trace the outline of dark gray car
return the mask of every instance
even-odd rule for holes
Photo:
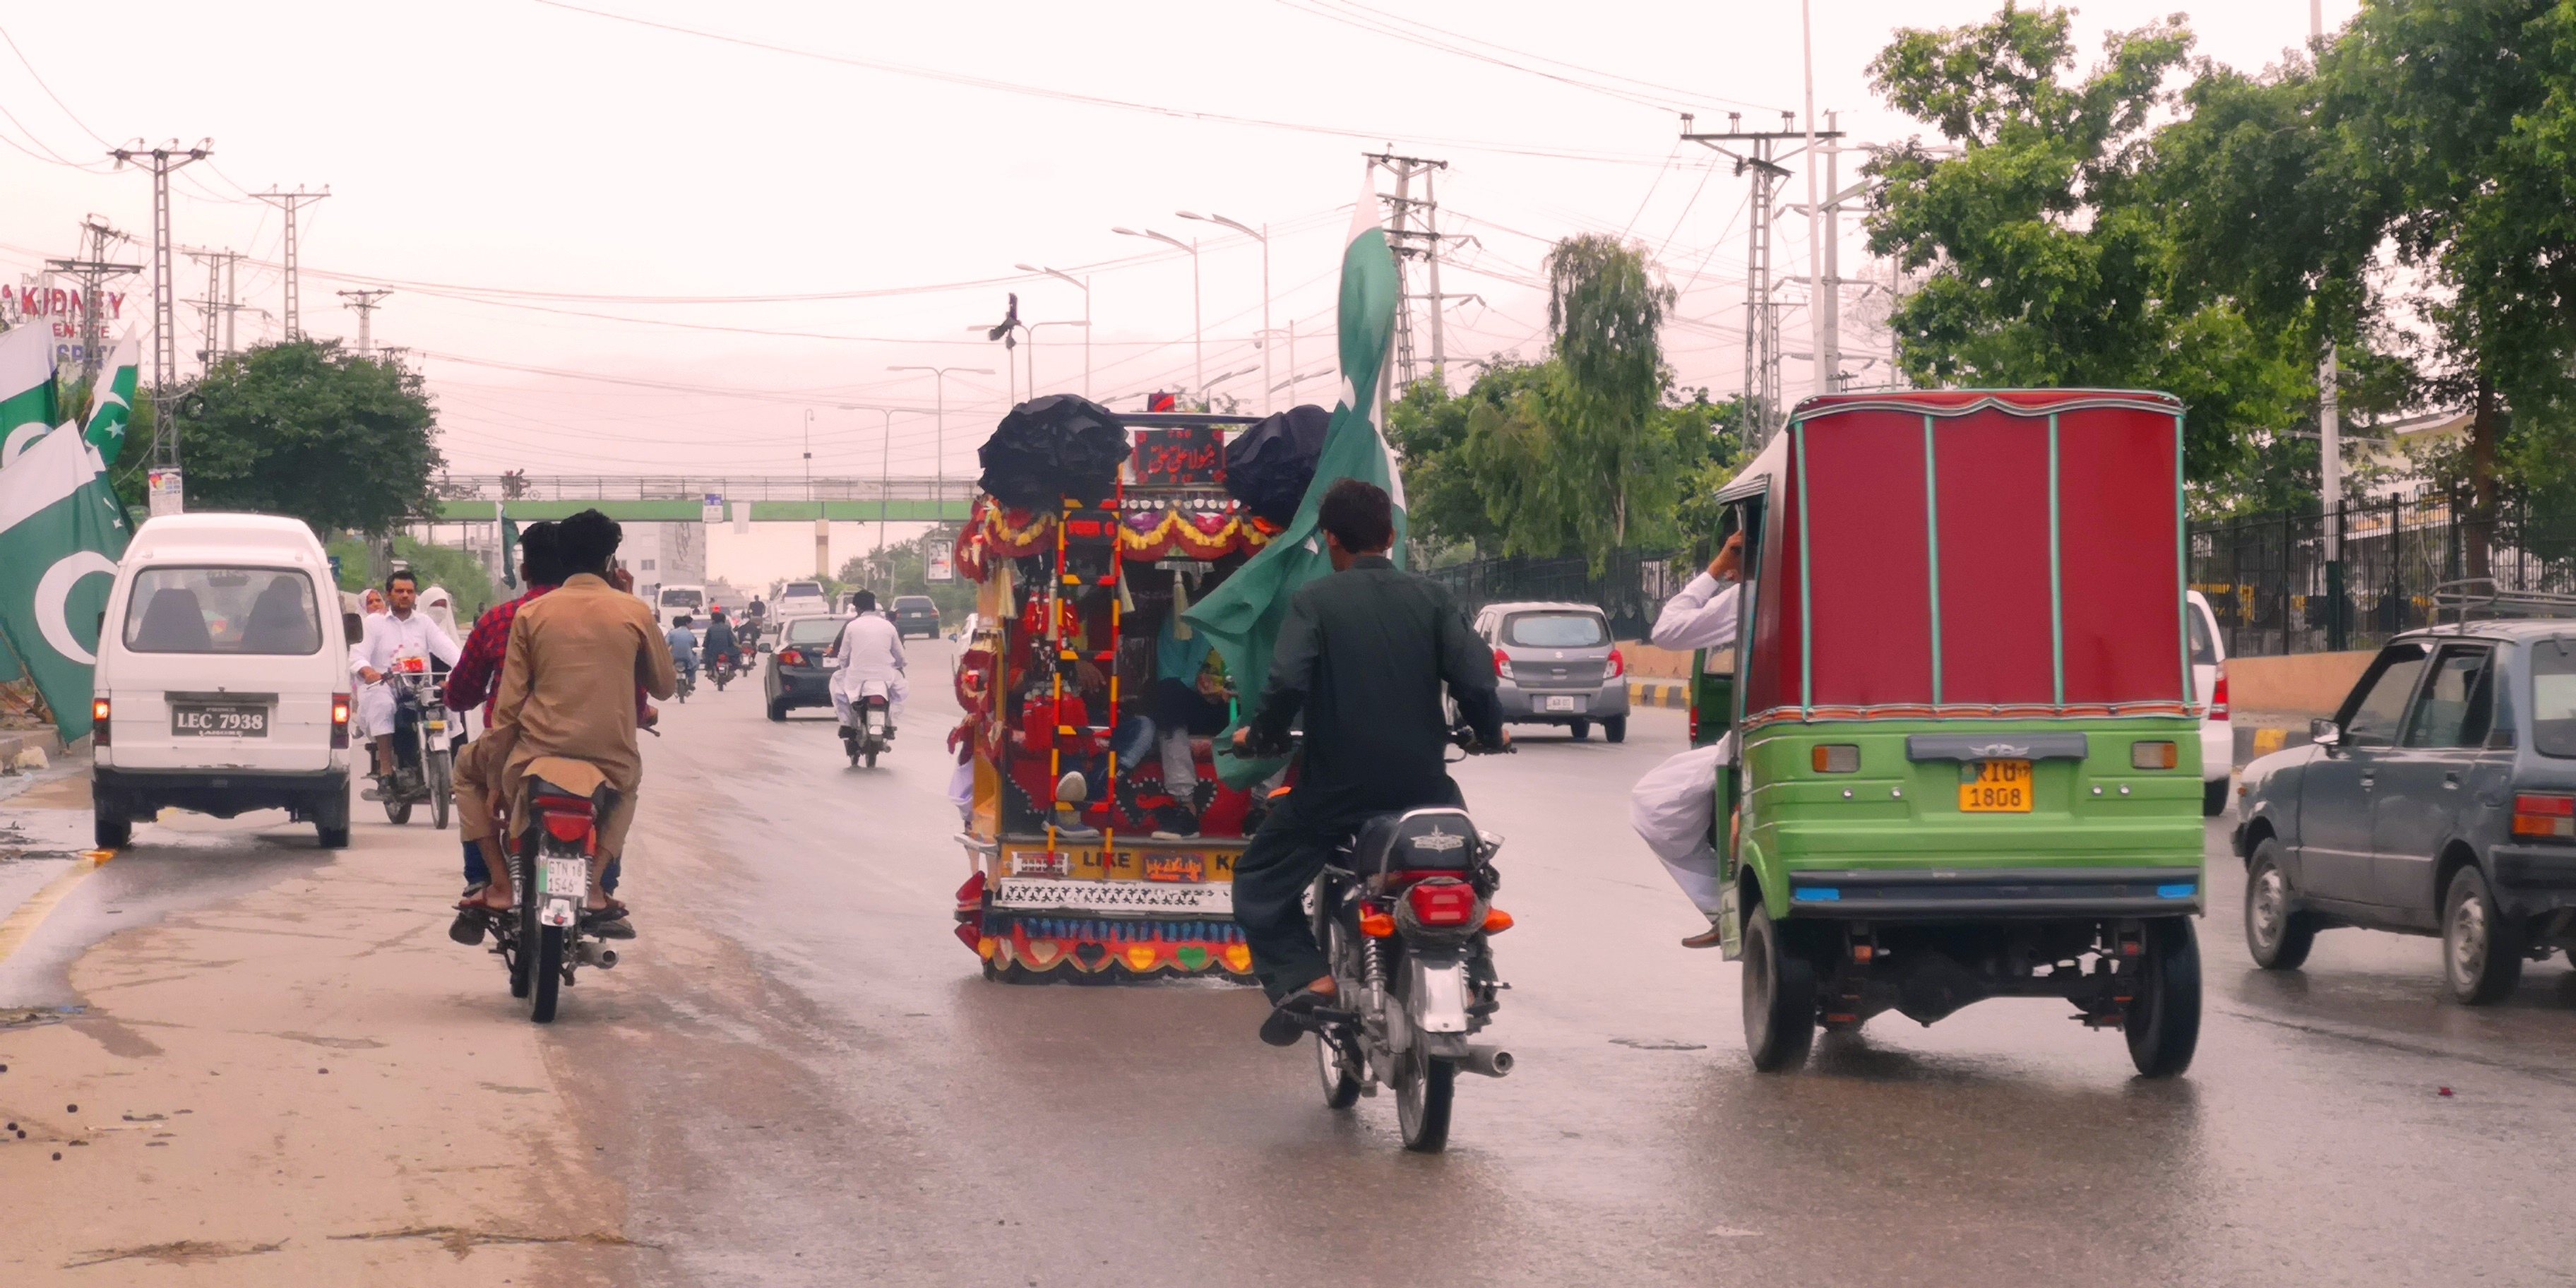
[[[2553,949],[2576,953],[2576,621],[2498,621],[2410,632],[2387,644],[2332,719],[2313,725],[2314,744],[2262,756],[2247,767],[2235,847],[2248,864],[2245,914],[2248,948],[2265,969],[2297,969],[2319,929],[2354,926],[2443,937],[2448,988],[2461,1002],[2488,1003],[2511,993],[2526,960],[2545,960]]]
[[[1624,661],[1613,640],[1603,611],[1590,604],[1533,601],[1490,604],[1477,613],[1473,627],[1494,655],[1499,699],[1506,724],[1542,723],[1567,727],[1577,741],[1584,739],[1597,721],[1609,742],[1624,742],[1630,703]]]

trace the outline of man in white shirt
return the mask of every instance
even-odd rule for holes
[[[855,730],[856,720],[852,704],[868,681],[878,681],[887,684],[889,699],[889,737],[892,733],[892,717],[900,715],[907,688],[904,672],[906,663],[899,631],[895,623],[877,612],[874,593],[863,589],[854,595],[855,616],[843,629],[827,654],[836,668],[830,687],[838,720],[846,738]]]
[[[1731,730],[1719,744],[1679,754],[1642,778],[1632,793],[1632,824],[1695,906],[1712,921],[1709,931],[1683,939],[1685,947],[1706,948],[1720,943],[1718,857],[1711,839],[1717,776],[1733,763],[1737,737]],[[1707,568],[1664,606],[1649,636],[1652,645],[1675,650],[1733,648],[1739,632],[1743,535],[1731,535]]]
[[[410,571],[395,571],[383,587],[389,611],[366,618],[363,640],[351,651],[351,670],[361,685],[357,695],[358,714],[373,737],[378,777],[392,776],[397,764],[392,747],[395,724],[395,698],[386,677],[399,659],[410,657],[432,658],[452,668],[461,653],[460,645],[432,619],[416,610],[417,583]]]

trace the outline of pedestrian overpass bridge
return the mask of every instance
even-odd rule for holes
[[[504,515],[520,523],[561,519],[593,507],[621,522],[790,522],[964,522],[978,489],[972,478],[892,477],[872,479],[759,476],[544,476],[516,474],[495,476],[452,475],[438,481],[435,523],[495,522]],[[710,497],[717,512],[709,516]]]

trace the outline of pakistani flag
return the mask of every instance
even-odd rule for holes
[[[104,477],[99,457],[79,432],[43,435],[0,471],[0,634],[33,676],[66,742],[88,733],[98,627],[129,532],[125,515]]]
[[[1380,379],[1388,358],[1399,291],[1396,266],[1379,219],[1378,199],[1372,186],[1364,184],[1343,257],[1337,322],[1342,383],[1313,479],[1293,520],[1262,551],[1182,616],[1207,635],[1238,687],[1238,720],[1248,723],[1269,671],[1272,648],[1296,589],[1331,570],[1317,516],[1324,493],[1341,478],[1358,478],[1387,489],[1395,505],[1395,543],[1390,555],[1402,566],[1406,526],[1404,491],[1383,428],[1372,421]],[[1236,761],[1227,737],[1217,740],[1219,772],[1230,785],[1242,788],[1272,772],[1279,762]]]
[[[0,466],[5,466],[55,425],[54,345],[49,326],[30,321],[0,334]]]
[[[139,362],[139,345],[130,330],[116,345],[110,362],[102,368],[83,436],[98,453],[104,465],[114,465],[123,446],[137,385]]]

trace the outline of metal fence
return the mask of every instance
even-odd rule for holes
[[[1491,603],[1529,600],[1579,602],[1602,607],[1616,639],[1643,638],[1663,601],[1682,586],[1689,576],[1673,555],[1663,552],[1618,551],[1609,556],[1602,573],[1595,577],[1585,559],[1516,557],[1482,560],[1426,570],[1426,575],[1451,588],[1471,615]]]
[[[2231,655],[2273,655],[2375,647],[2396,633],[2432,623],[2432,590],[2442,582],[2491,575],[2501,590],[2576,592],[2576,513],[2537,512],[2522,503],[2503,503],[2492,518],[2479,519],[2457,511],[2450,500],[2436,496],[2379,501],[2347,506],[2336,517],[2341,527],[2340,587],[2328,565],[2326,515],[2274,513],[2189,526],[2189,582],[2208,599]],[[2478,569],[2481,546],[2486,568]]]

